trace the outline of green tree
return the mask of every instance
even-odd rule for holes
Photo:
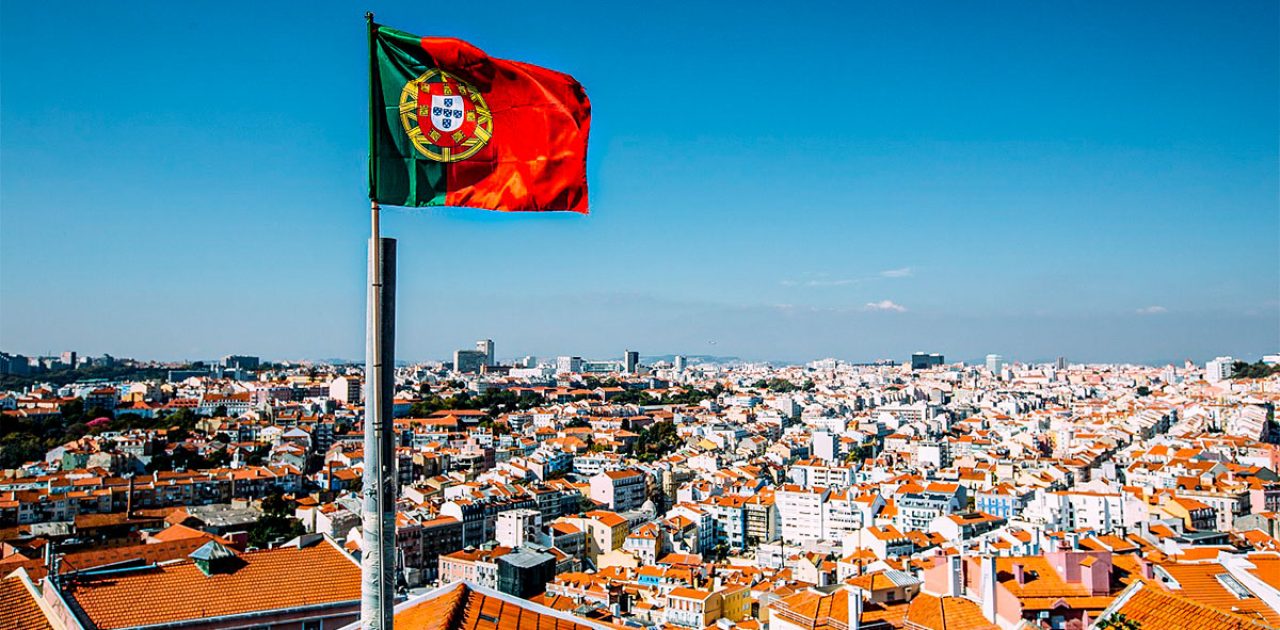
[[[1140,630],[1142,626],[1138,621],[1127,618],[1123,613],[1115,613],[1098,622],[1096,627],[1100,630]]]

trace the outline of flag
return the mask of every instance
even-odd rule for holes
[[[382,204],[404,206],[461,206],[503,211],[588,211],[585,163],[591,106],[582,86],[571,76],[526,63],[491,57],[468,42],[451,38],[419,37],[370,22],[370,198]]]

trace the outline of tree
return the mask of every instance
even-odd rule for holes
[[[1098,622],[1096,627],[1100,630],[1140,630],[1141,626],[1140,622],[1127,618],[1123,613],[1115,613]]]
[[[1266,378],[1274,374],[1280,374],[1280,364],[1274,365],[1270,365],[1259,361],[1252,364],[1242,361],[1237,361],[1232,364],[1232,372],[1230,378],[1235,379],[1251,379]]]
[[[679,448],[683,444],[672,421],[660,421],[642,430],[635,443],[635,456],[642,461],[649,462],[663,457]]]

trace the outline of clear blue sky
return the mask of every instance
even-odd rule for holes
[[[1275,2],[705,3],[687,1],[635,3],[371,2],[380,22],[418,34],[461,36],[491,53],[570,72],[586,86],[594,112],[589,161],[592,215],[510,215],[463,209],[388,209],[383,229],[400,240],[399,358],[440,358],[482,336],[495,338],[499,354],[615,356],[624,349],[779,360],[898,358],[920,348],[967,360],[995,351],[1009,357],[1158,362],[1230,354],[1246,358],[1280,350],[1280,15]],[[65,349],[149,358],[206,358],[234,352],[281,358],[363,357],[366,210],[366,47],[361,5],[351,3],[13,2],[0,4],[0,349],[33,354]]]

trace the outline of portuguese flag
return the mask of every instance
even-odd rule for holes
[[[402,206],[460,206],[503,211],[588,211],[585,161],[590,120],[590,103],[581,85],[569,75],[521,62],[493,58],[465,41],[447,38],[418,37],[370,22],[370,198],[382,204]]]

